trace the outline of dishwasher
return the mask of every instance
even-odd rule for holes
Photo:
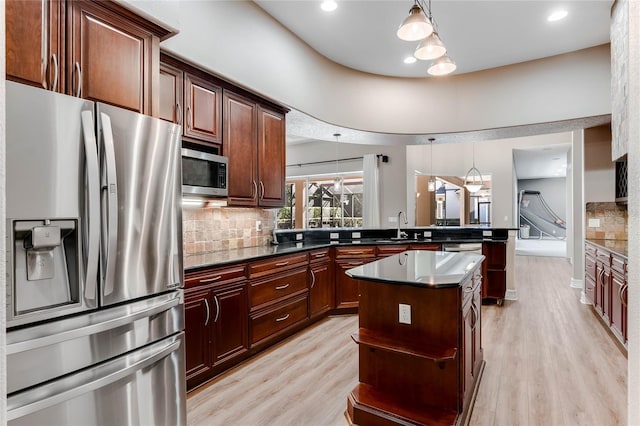
[[[469,253],[482,254],[482,242],[472,243],[443,243],[442,250],[446,252],[462,252]]]

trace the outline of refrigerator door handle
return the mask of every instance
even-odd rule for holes
[[[64,386],[64,390],[44,398],[35,397],[33,401],[18,407],[11,407],[11,402],[9,401],[7,415],[9,420],[13,420],[33,413],[61,403],[97,389],[105,387],[119,380],[135,373],[152,365],[178,349],[181,344],[181,340],[176,340],[160,349],[157,349],[149,355],[139,360],[130,360],[130,356],[117,360],[116,371],[107,371],[95,379],[84,383],[81,382],[76,384],[70,383],[74,378],[72,375],[69,379],[68,386]]]
[[[45,346],[52,345],[79,337],[88,336],[115,329],[124,325],[131,324],[140,319],[147,317],[152,317],[160,313],[167,311],[180,304],[181,302],[179,297],[175,297],[159,305],[154,305],[150,307],[139,311],[126,314],[110,320],[100,322],[82,327],[72,329],[62,332],[49,334],[45,336],[8,344],[6,352],[9,355],[17,353],[30,351]]]
[[[100,235],[100,214],[99,210],[100,206],[100,202],[99,198],[100,192],[99,171],[97,145],[95,136],[93,116],[91,111],[82,111],[81,116],[87,174],[87,190],[86,195],[88,200],[86,216],[87,228],[87,250],[85,272],[85,289],[84,298],[92,300],[97,300],[96,296],[98,272]]]
[[[109,296],[114,290],[115,258],[117,246],[118,218],[118,194],[114,143],[110,118],[106,113],[100,113],[100,119],[102,124],[103,142],[103,152],[105,163],[106,174],[102,189],[104,198],[103,203],[106,202],[106,241],[103,247],[103,270],[104,294]]]

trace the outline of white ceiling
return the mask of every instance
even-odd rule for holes
[[[514,166],[518,179],[560,178],[566,177],[567,167],[567,158],[570,147],[570,144],[557,145],[524,150],[516,149],[513,150]]]
[[[458,67],[455,74],[473,72],[565,53],[608,43],[612,0],[576,0],[558,1],[536,0],[433,0],[431,6],[440,36]],[[414,0],[336,0],[338,7],[334,12],[323,12],[320,7],[321,0],[253,0],[265,11],[322,55],[342,65],[368,73],[407,78],[429,76],[426,72],[429,62],[419,61],[413,64],[404,64],[403,59],[412,54],[418,42],[401,41],[395,34],[400,23],[407,15]],[[475,132],[435,135],[391,135],[357,131],[325,123],[297,111],[291,111],[287,118],[287,144],[321,140],[334,141],[333,133],[341,133],[340,142],[379,144],[415,144],[426,143],[428,137],[435,137],[439,143],[493,139],[559,132],[600,125],[611,120],[608,116],[592,117],[568,122],[548,123],[504,129],[492,129]],[[567,146],[513,152],[517,178],[526,179],[558,176],[559,170],[566,167]],[[569,13],[565,19],[557,22],[549,22],[545,19],[553,10],[566,9]]]
[[[579,0],[557,1],[535,0],[434,0],[431,7],[440,35],[457,66],[456,74],[482,70],[547,57],[608,43],[611,0]],[[407,77],[427,77],[428,60],[408,65],[403,63],[404,57],[411,56],[418,42],[409,42],[398,39],[395,32],[413,4],[413,0],[336,0],[338,7],[334,12],[324,12],[320,7],[321,0],[253,0],[279,22],[321,54],[337,63],[362,71],[381,75]],[[561,8],[570,12],[564,20],[549,23],[546,19],[551,12]]]

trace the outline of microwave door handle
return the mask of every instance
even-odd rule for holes
[[[104,290],[104,295],[110,295],[114,289],[114,281],[115,257],[117,245],[118,217],[118,197],[114,143],[110,118],[106,113],[101,113],[103,144],[103,151],[105,162],[106,174],[103,188],[102,188],[104,200],[107,204],[106,209],[106,245],[103,256],[105,256],[104,260],[103,281],[105,285]]]
[[[93,115],[91,111],[82,111],[81,116],[86,166],[86,170],[87,186],[86,190],[87,208],[85,212],[86,234],[86,261],[85,270],[86,274],[84,282],[85,287],[85,291],[84,295],[85,299],[96,300],[97,279],[98,273],[100,234],[100,188],[97,146],[95,135]]]

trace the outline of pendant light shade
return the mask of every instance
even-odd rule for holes
[[[434,61],[434,62],[428,69],[428,74],[435,76],[439,76],[446,75],[451,73],[456,70],[456,65],[450,57],[445,54]]]
[[[407,41],[416,41],[428,37],[433,31],[433,27],[423,10],[416,2],[409,11],[409,15],[401,24],[397,31],[397,36],[401,39]]]
[[[464,185],[467,190],[471,193],[476,193],[481,189],[483,185],[483,181],[482,176],[478,169],[475,166],[475,141],[472,145],[472,167],[467,173],[464,179]]]
[[[467,190],[472,193],[476,193],[481,189],[483,185],[483,181],[482,177],[480,173],[476,167],[472,167],[467,173],[464,180],[464,185]]]
[[[446,53],[446,48],[435,30],[431,35],[421,41],[415,50],[414,55],[417,59],[424,60],[432,60],[438,58],[442,56]]]

